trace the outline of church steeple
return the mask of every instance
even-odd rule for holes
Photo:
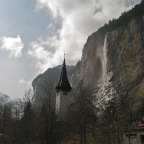
[[[60,92],[61,91],[66,93],[71,91],[72,88],[69,82],[67,77],[67,73],[65,61],[65,53],[64,55],[64,59],[61,73],[60,78],[58,82],[56,87],[55,88],[57,92]]]

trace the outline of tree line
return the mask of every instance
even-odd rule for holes
[[[136,125],[137,121],[141,120],[144,115],[144,102],[143,91],[139,91],[138,96],[134,96],[130,95],[129,85],[119,84],[114,83],[113,86],[116,91],[113,95],[113,98],[109,102],[105,104],[105,108],[98,114],[98,110],[92,103],[92,98],[89,94],[84,88],[80,88],[77,94],[76,99],[70,106],[65,120],[60,119],[55,113],[55,109],[53,105],[53,99],[54,95],[52,92],[53,87],[52,83],[46,82],[40,87],[45,91],[46,95],[42,101],[41,106],[35,106],[32,90],[29,90],[25,92],[23,99],[17,99],[13,101],[8,103],[1,99],[0,102],[0,143],[3,144],[74,144],[123,144],[124,140],[123,136],[125,131],[129,131],[133,129],[134,125]],[[108,90],[112,89],[108,86]],[[106,96],[109,96],[108,92]]]
[[[124,25],[127,25],[132,19],[143,16],[144,14],[144,0],[142,0],[140,4],[138,4],[130,10],[127,12],[123,12],[119,18],[118,19],[114,19],[114,18],[111,20],[109,20],[108,24],[106,24],[97,30],[100,32],[104,33],[108,33],[106,32],[111,31],[115,29]]]
[[[46,82],[40,87],[45,91],[45,95],[40,105],[41,106],[35,106],[32,90],[29,90],[25,92],[23,99],[16,99],[10,102],[7,102],[3,99],[0,100],[0,143],[3,144],[65,144],[70,140],[75,139],[75,143],[87,143],[87,134],[86,136],[87,131],[93,131],[93,126],[96,121],[96,116],[94,116],[90,109],[86,104],[87,103],[85,95],[80,94],[78,100],[77,98],[76,104],[77,110],[73,107],[69,108],[68,113],[65,120],[60,119],[55,113],[55,109],[53,105],[53,97],[56,96],[51,93],[53,88],[51,83]]]

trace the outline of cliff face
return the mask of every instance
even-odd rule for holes
[[[37,105],[41,104],[41,101],[45,98],[46,94],[44,89],[42,88],[47,88],[47,84],[50,83],[52,84],[52,94],[56,92],[55,89],[55,87],[60,77],[62,66],[63,65],[58,65],[60,66],[55,66],[57,67],[47,69],[47,71],[46,71],[42,74],[39,75],[33,80],[32,85],[34,91],[35,99],[35,104]],[[68,77],[70,80],[70,78],[74,72],[74,70],[75,66],[67,66]],[[52,99],[52,100],[54,104],[55,98]]]
[[[129,92],[136,96],[139,92],[139,89],[142,89],[143,85],[144,73],[144,16],[142,17],[136,18],[132,20],[127,24],[120,27],[112,31],[107,32],[107,35],[100,32],[93,33],[88,39],[84,47],[82,56],[81,61],[77,64],[75,72],[71,80],[74,87],[80,86],[85,87],[96,97],[99,95],[99,97],[95,99],[97,100],[96,104],[101,103],[107,99],[105,94],[100,95],[96,91],[98,85],[101,84],[101,87],[111,85],[112,82],[121,83],[129,87]],[[111,79],[110,84],[106,79]]]
[[[121,81],[126,82],[133,85],[137,83],[137,84],[140,83],[144,75],[143,76],[144,72],[144,17],[140,17],[142,18],[137,18],[132,20],[129,24],[121,27],[111,32],[110,31],[107,38],[108,44],[108,71],[113,71],[115,79],[118,81]]]
[[[137,110],[140,104],[144,97],[143,98],[144,88],[144,16],[141,17],[137,18],[136,18],[129,22],[128,25],[123,26],[109,33],[107,37],[108,45],[108,71],[112,71],[113,73],[113,81],[117,82],[118,83],[123,83],[124,86],[126,86],[125,89],[128,89],[128,95],[134,98],[134,103],[133,107],[137,113],[140,110]]]
[[[103,54],[104,38],[105,36],[100,33],[95,33],[89,37],[84,47],[82,55],[81,61],[78,62],[76,66],[75,72],[72,77],[71,79],[73,87],[81,86],[82,87],[88,87],[88,89],[93,90],[95,85],[97,85],[102,76],[102,64]]]
[[[103,83],[103,85],[108,85],[110,84],[105,82],[108,76],[111,82],[123,83],[129,85],[129,91],[136,95],[139,91],[139,89],[143,89],[144,83],[143,85],[144,73],[144,16],[142,17],[136,18],[132,20],[127,24],[117,28],[112,31],[107,32],[107,34],[99,31],[92,34],[88,39],[84,47],[81,60],[77,64],[75,68],[74,67],[68,68],[69,79],[72,86],[75,91],[79,87],[85,87],[92,95],[96,96],[96,89],[99,84]],[[33,87],[34,87],[43,81],[42,79],[45,75],[49,80],[52,76],[57,82],[60,75],[61,67],[55,67],[57,68],[50,69],[42,75],[38,76],[33,82]]]
[[[11,101],[11,98],[7,95],[1,92],[0,93],[0,105],[4,105],[2,104],[7,103]]]

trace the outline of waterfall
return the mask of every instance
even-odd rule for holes
[[[106,34],[104,39],[104,43],[102,48],[100,56],[102,65],[102,76],[101,74],[100,84],[96,87],[96,91],[95,89],[93,96],[94,96],[94,105],[102,110],[103,109],[105,108],[105,104],[109,102],[112,98],[114,93],[115,93],[115,91],[113,87],[112,82],[110,82],[110,80],[113,74],[112,72],[108,72],[107,69],[107,54],[108,50],[107,43],[107,35],[109,34]]]
[[[102,50],[102,55],[101,59],[102,63],[102,82],[104,82],[106,78],[107,74],[107,33],[104,39],[104,44]]]

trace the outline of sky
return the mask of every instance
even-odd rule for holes
[[[22,98],[25,91],[31,88],[32,81],[38,74],[42,73],[49,68],[62,64],[63,60],[63,50],[65,50],[66,56],[66,60],[68,65],[75,65],[80,58],[81,60],[82,50],[86,42],[89,35],[90,35],[106,23],[111,19],[119,17],[121,13],[130,9],[142,0],[1,0],[0,9],[0,91],[8,95],[12,98]]]

